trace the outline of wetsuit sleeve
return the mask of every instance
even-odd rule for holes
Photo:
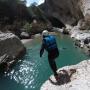
[[[40,56],[41,58],[44,52],[44,47],[45,49],[44,45],[45,46],[43,41],[41,47],[40,52]]]

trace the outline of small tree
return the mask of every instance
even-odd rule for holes
[[[27,22],[23,27],[28,33],[30,33],[32,26],[32,25]]]

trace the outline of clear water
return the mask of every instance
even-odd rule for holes
[[[51,74],[53,74],[49,66],[47,58],[47,52],[45,51],[42,58],[39,57],[39,52],[40,48],[41,40],[40,38],[36,38],[32,43],[28,43],[26,44],[27,50],[27,52],[22,61],[17,63],[17,64],[12,71],[5,76],[2,76],[0,79],[0,90],[40,90],[40,86],[48,79]],[[58,57],[56,61],[58,68],[62,67],[66,65],[69,65],[78,63],[83,60],[88,59],[90,58],[84,54],[83,53],[79,48],[75,48],[74,43],[73,45],[73,40],[68,37],[69,36],[57,35],[57,41],[60,52],[60,56]]]

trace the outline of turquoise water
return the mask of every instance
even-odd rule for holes
[[[39,57],[39,53],[41,40],[40,38],[36,38],[32,43],[28,43],[26,44],[27,50],[27,52],[23,59],[24,60],[19,61],[12,71],[6,75],[1,77],[0,80],[0,90],[40,90],[40,86],[48,79],[51,74],[53,74],[49,66],[47,58],[47,52],[45,51],[42,58]],[[69,36],[57,35],[57,41],[60,52],[60,56],[56,59],[56,61],[58,68],[62,67],[66,65],[76,64],[83,60],[90,58],[84,54],[83,54],[82,50],[78,49],[80,48],[75,48],[74,43],[73,45],[73,40],[68,37]]]

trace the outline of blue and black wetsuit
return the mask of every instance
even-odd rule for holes
[[[43,37],[42,46],[40,52],[40,57],[41,57],[44,51],[44,48],[48,53],[48,59],[50,66],[54,73],[54,75],[58,75],[57,74],[56,70],[57,72],[57,67],[55,61],[55,57],[56,59],[59,55],[59,52],[57,46],[55,36],[51,35],[50,35]]]

